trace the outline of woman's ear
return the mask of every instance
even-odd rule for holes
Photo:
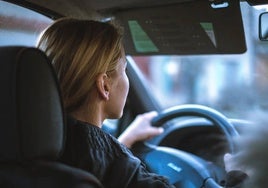
[[[101,73],[103,74],[99,74],[96,81],[97,89],[100,94],[101,97],[107,101],[108,100],[109,100],[110,91],[110,87],[109,78],[106,73]]]

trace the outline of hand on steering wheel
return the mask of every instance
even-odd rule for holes
[[[138,155],[145,163],[148,167],[152,171],[156,173],[164,175],[170,178],[173,183],[179,187],[187,187],[191,184],[195,187],[220,187],[220,185],[213,180],[213,175],[209,169],[207,162],[199,157],[186,152],[171,148],[160,146],[155,145],[149,141],[133,146],[134,152],[138,152]],[[167,122],[175,118],[189,116],[201,117],[206,119],[212,122],[214,126],[217,126],[224,134],[228,142],[229,150],[230,153],[234,153],[236,148],[234,143],[233,138],[239,135],[234,126],[230,123],[226,117],[219,112],[206,106],[188,104],[190,105],[182,105],[173,107],[165,110],[159,113],[157,117],[152,120],[152,125],[158,127],[162,126]],[[171,168],[172,170],[168,169]]]

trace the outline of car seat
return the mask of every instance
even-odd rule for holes
[[[1,85],[0,98],[0,188],[31,188],[35,187],[42,188],[61,188],[59,187],[69,188],[73,187],[78,188],[98,188],[102,187],[98,180],[91,174],[83,170],[71,167],[57,161],[59,158],[64,148],[65,130],[63,109],[57,80],[52,66],[49,60],[45,54],[36,48],[15,46],[11,47],[0,47],[0,83]]]

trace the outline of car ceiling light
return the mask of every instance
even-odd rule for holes
[[[229,5],[228,1],[218,0],[208,0],[211,2],[211,6],[214,10],[215,9],[227,8]]]

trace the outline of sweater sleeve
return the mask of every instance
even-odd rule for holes
[[[137,170],[128,187],[131,188],[138,188],[136,187],[143,188],[175,188],[175,186],[169,183],[169,181],[166,177],[162,176],[152,173],[148,172],[145,168],[145,167],[141,162],[141,164]]]

